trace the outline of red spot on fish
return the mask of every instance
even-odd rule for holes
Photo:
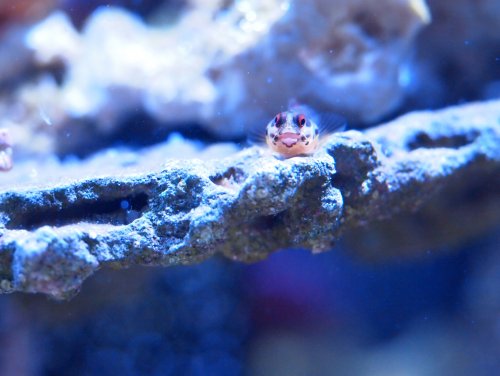
[[[299,127],[303,127],[306,123],[306,118],[304,114],[298,114],[295,120],[297,124]]]
[[[277,127],[279,127],[285,123],[286,123],[287,118],[287,114],[285,112],[281,112],[277,114],[274,120],[274,125]]]
[[[274,122],[276,126],[279,126],[281,122],[282,115],[283,114],[279,113],[275,116]]]

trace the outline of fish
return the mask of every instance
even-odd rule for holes
[[[303,106],[295,106],[285,111],[279,112],[267,125],[265,131],[265,142],[272,152],[283,158],[289,158],[297,156],[306,156],[314,154],[322,144],[329,134],[343,130],[346,125],[346,121],[342,116],[335,114],[326,114],[322,116],[318,116],[310,108]]]

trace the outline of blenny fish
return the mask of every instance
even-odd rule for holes
[[[338,115],[331,114],[322,117],[316,115],[306,107],[298,106],[286,111],[278,113],[266,126],[266,143],[272,151],[285,158],[313,154],[321,144],[320,139],[325,139],[325,136],[339,130],[345,126],[345,119]]]

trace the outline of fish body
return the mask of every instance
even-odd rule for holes
[[[298,156],[311,155],[318,149],[321,144],[320,137],[324,140],[327,135],[344,128],[346,124],[345,120],[342,116],[330,113],[319,116],[305,106],[294,106],[292,109],[279,113],[267,124],[265,137],[266,143],[272,151],[285,158]]]
[[[277,114],[274,119],[267,124],[266,131],[266,142],[270,149],[279,154],[285,157],[291,157],[301,155],[308,155],[314,153],[318,146],[320,130],[318,124],[308,116],[300,111],[288,110]]]

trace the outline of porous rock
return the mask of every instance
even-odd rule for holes
[[[223,159],[207,160],[170,160],[145,173],[123,167],[111,176],[84,176],[56,182],[42,182],[20,188],[4,188],[0,193],[0,270],[2,291],[42,292],[57,297],[65,297],[75,292],[85,278],[101,266],[160,265],[189,264],[199,262],[219,252],[234,260],[256,261],[281,248],[302,247],[317,251],[329,250],[342,233],[421,208],[448,189],[469,190],[471,181],[498,182],[500,167],[500,101],[467,105],[436,112],[414,113],[365,132],[349,131],[332,135],[315,156],[280,159],[256,146]],[[487,197],[490,206],[499,204],[498,189],[491,189]],[[487,224],[499,219],[499,210]],[[478,225],[474,230],[479,233],[485,229]]]

